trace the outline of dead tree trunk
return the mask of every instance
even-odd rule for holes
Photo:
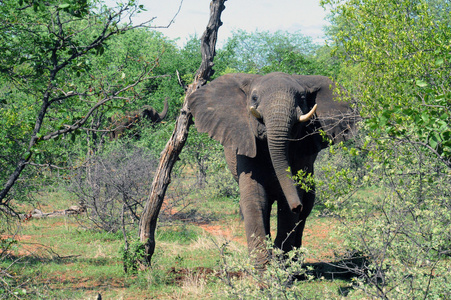
[[[172,169],[186,141],[188,134],[188,129],[192,122],[192,116],[188,106],[187,98],[195,91],[207,82],[207,81],[214,72],[212,68],[215,54],[215,47],[217,39],[217,33],[219,28],[222,24],[220,17],[222,12],[225,8],[224,3],[227,0],[212,0],[210,4],[210,19],[207,27],[201,39],[202,62],[197,72],[193,83],[188,86],[185,97],[184,103],[176,122],[175,128],[172,135],[161,154],[160,162],[153,181],[151,193],[146,203],[140,220],[139,229],[139,236],[141,241],[145,246],[145,255],[146,264],[150,264],[155,247],[155,232],[158,215],[160,211],[167,188],[170,182],[170,177]]]

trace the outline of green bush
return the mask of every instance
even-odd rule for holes
[[[139,263],[142,262],[145,255],[145,248],[144,244],[140,241],[135,239],[130,242],[126,242],[125,246],[120,252],[123,261],[124,271],[125,273],[136,274],[138,270]]]
[[[430,156],[423,148],[413,144],[400,144],[395,140],[385,141],[382,145],[368,139],[361,151],[369,151],[365,165],[365,174],[362,178],[358,170],[354,170],[347,164],[325,167],[335,172],[323,173],[327,180],[321,182],[320,194],[327,197],[325,205],[343,221],[341,233],[345,240],[345,246],[353,253],[359,253],[365,256],[369,263],[362,266],[354,266],[356,275],[354,288],[362,291],[370,297],[386,299],[444,297],[451,289],[450,277],[451,265],[451,207],[450,176],[449,169],[434,157]],[[344,148],[336,149],[332,150],[340,157],[350,157],[352,149]]]
[[[228,252],[226,243],[221,246],[221,271],[220,278],[225,284],[225,288],[220,292],[228,299],[295,299],[304,298],[304,293],[301,286],[297,280],[301,278],[305,281],[313,278],[307,274],[307,269],[303,265],[305,261],[305,248],[300,248],[294,249],[288,253],[284,254],[281,250],[273,247],[272,242],[268,240],[267,247],[272,253],[272,258],[264,269],[256,268],[253,262],[253,255],[240,259],[233,257],[231,252]]]

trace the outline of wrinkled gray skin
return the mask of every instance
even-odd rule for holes
[[[222,76],[196,91],[188,99],[197,129],[201,132],[208,132],[210,136],[222,143],[229,168],[239,184],[240,192],[240,207],[244,220],[249,251],[256,251],[258,265],[268,262],[270,253],[265,250],[265,237],[270,235],[270,211],[273,203],[277,201],[278,217],[277,234],[274,245],[285,251],[301,246],[305,222],[313,207],[315,196],[314,190],[308,193],[296,186],[289,175],[296,174],[300,169],[312,174],[314,162],[319,151],[328,145],[319,134],[320,127],[335,142],[342,140],[347,136],[354,123],[354,119],[342,116],[351,110],[346,102],[333,102],[333,83],[325,76],[313,76],[291,75],[282,73],[273,73],[262,76],[251,74],[230,74]],[[308,114],[317,103],[316,114],[308,121],[298,122],[299,116]]]
[[[126,113],[125,115],[118,117],[113,117],[109,120],[112,124],[113,130],[109,133],[110,139],[116,139],[125,133],[125,131],[134,127],[141,119],[145,119],[149,120],[154,124],[159,123],[166,117],[168,109],[168,104],[167,99],[165,99],[163,111],[159,114],[153,107],[146,105],[141,109],[136,111]]]

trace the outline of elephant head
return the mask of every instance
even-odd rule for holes
[[[197,129],[201,132],[206,132],[213,138],[219,141],[223,146],[231,149],[239,155],[244,155],[252,158],[257,155],[257,140],[266,141],[269,154],[275,173],[292,212],[298,212],[302,210],[303,202],[288,171],[290,167],[289,158],[289,148],[292,141],[299,140],[296,146],[301,153],[314,153],[318,152],[327,145],[319,134],[317,129],[322,128],[334,140],[342,139],[343,135],[338,132],[344,128],[339,128],[332,118],[326,116],[339,115],[349,110],[348,104],[341,102],[333,102],[333,90],[335,86],[328,77],[320,76],[291,75],[276,72],[265,75],[243,74],[229,74],[221,76],[195,92],[188,98],[190,109],[194,117]],[[306,137],[306,132],[312,136]],[[303,143],[301,138],[306,138]]]
[[[168,104],[167,99],[166,97],[164,104],[163,112],[159,113],[152,107],[147,105],[145,105],[139,114],[145,119],[149,120],[153,123],[158,123],[162,121],[166,116],[168,111]]]

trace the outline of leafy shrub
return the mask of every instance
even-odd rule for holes
[[[358,191],[353,188],[355,182],[378,193],[376,197],[337,197],[335,202],[331,196],[329,201],[344,222],[343,234],[349,248],[366,255],[371,263],[365,266],[355,287],[371,298],[394,299],[415,298],[449,298],[450,283],[451,213],[450,206],[451,166],[450,111],[449,42],[450,4],[446,1],[399,1],[351,0],[347,1],[323,1],[323,5],[330,5],[332,25],[329,32],[335,43],[335,52],[344,62],[339,81],[350,90],[356,100],[368,134],[361,144],[362,151],[368,152],[364,175],[360,176],[348,168],[339,171],[346,173],[345,179],[358,178],[350,181],[342,180],[342,184],[350,186],[349,191]],[[333,188],[336,181],[330,180]]]
[[[415,145],[403,145],[393,142],[390,148],[379,149],[373,153],[374,170],[370,175],[369,181],[383,186],[377,202],[372,198],[364,198],[352,203],[353,209],[349,209],[344,215],[351,226],[347,226],[346,235],[349,247],[359,250],[367,254],[372,262],[369,273],[363,280],[368,284],[363,287],[367,294],[382,298],[403,298],[407,296],[415,298],[439,297],[449,292],[451,285],[449,281],[450,267],[451,231],[451,194],[449,188],[451,182],[445,166]]]
[[[143,243],[136,239],[129,243],[127,241],[125,246],[120,252],[123,261],[124,271],[126,273],[136,274],[137,273],[140,262],[144,261],[145,253],[145,247]]]
[[[363,170],[353,169],[349,163],[356,150],[344,147],[336,147],[332,150],[337,157],[338,165],[321,167],[320,194],[327,200],[323,203],[342,220],[342,235],[345,240],[345,246],[353,253],[362,253],[369,263],[359,266],[344,266],[360,276],[355,277],[354,289],[359,290],[372,298],[412,298],[445,297],[451,288],[449,277],[450,272],[451,226],[451,201],[449,168],[417,144],[402,143],[394,139],[372,140],[366,139],[359,151],[365,151],[367,155]]]
[[[366,158],[368,152],[361,149],[363,144],[361,136],[364,134],[360,132],[355,138],[355,140],[330,146],[329,148],[320,152],[315,163],[315,175],[307,177],[300,171],[294,178],[302,188],[310,188],[315,185],[316,197],[315,204],[316,208],[320,210],[322,214],[330,214],[341,208],[355,193],[365,185],[370,164]]]
[[[303,267],[305,255],[305,248],[297,248],[285,254],[279,249],[273,247],[271,241],[268,240],[267,247],[272,253],[272,258],[264,269],[255,268],[253,262],[253,255],[244,259],[233,258],[231,253],[227,249],[227,244],[221,245],[221,273],[220,278],[225,284],[225,289],[221,292],[229,299],[293,299],[304,298],[302,288],[297,284],[296,280],[300,278],[307,280],[312,279],[307,273],[307,269]]]

